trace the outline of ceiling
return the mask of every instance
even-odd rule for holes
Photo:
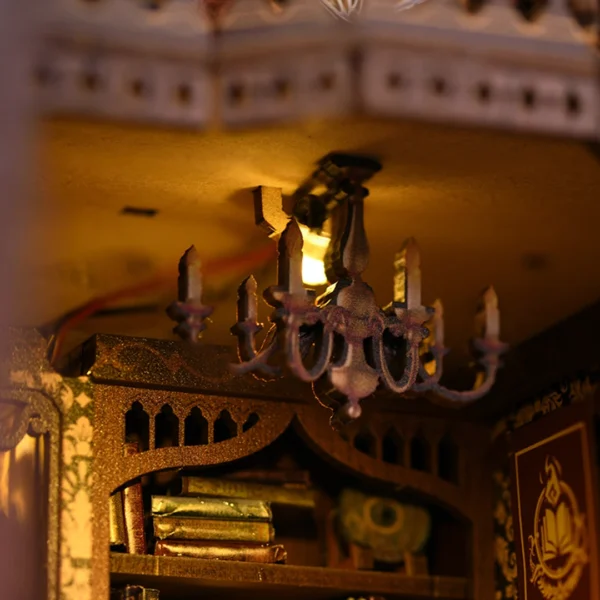
[[[259,185],[275,186],[290,194],[312,170],[315,162],[330,151],[369,153],[380,158],[384,168],[370,183],[371,194],[366,203],[366,224],[371,243],[371,263],[366,275],[382,305],[391,300],[393,255],[406,237],[415,236],[421,247],[424,301],[430,302],[439,297],[444,301],[448,342],[461,360],[473,327],[472,318],[482,288],[493,282],[499,296],[504,339],[514,345],[600,298],[600,280],[596,269],[600,259],[600,163],[592,151],[582,143],[418,123],[357,118],[345,120],[226,132],[189,132],[67,120],[44,122],[39,127],[39,165],[34,210],[27,226],[28,249],[22,256],[19,322],[35,326],[50,321],[93,297],[166,272],[167,284],[149,300],[165,304],[175,296],[178,257],[193,242],[204,259],[243,254],[267,241],[264,232],[255,226],[250,189]],[[242,271],[207,276],[208,297],[219,303],[206,337],[206,342],[231,343],[228,330],[235,319],[235,282],[248,274]],[[91,320],[79,329],[79,337],[98,331],[168,337],[172,326],[162,311]],[[121,215],[124,206],[157,210],[154,217]],[[260,287],[270,285],[273,269],[257,268]],[[143,304],[150,299],[141,297],[131,301]]]

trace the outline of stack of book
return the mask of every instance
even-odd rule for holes
[[[135,585],[128,585],[121,589],[112,589],[110,595],[110,600],[160,600],[160,595],[159,590],[147,588]]]
[[[274,544],[274,530],[272,522],[272,514],[269,503],[262,500],[231,497],[217,497],[206,495],[195,494],[182,496],[152,496],[152,516],[154,533],[156,540],[154,555],[165,556],[194,557],[203,559],[240,561],[266,563],[283,563],[286,559],[286,553],[282,545]]]

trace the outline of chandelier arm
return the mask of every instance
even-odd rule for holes
[[[330,362],[333,350],[333,331],[323,331],[323,345],[320,350],[318,359],[315,365],[309,369],[304,366],[302,353],[300,345],[300,321],[292,317],[288,322],[285,335],[286,343],[286,350],[289,366],[295,376],[306,382],[313,382],[320,378],[326,371]]]
[[[248,372],[236,368],[248,365],[255,365],[247,367],[250,371],[254,370],[261,375],[271,377],[276,377],[280,376],[280,368],[265,363],[274,351],[271,346],[260,351],[256,350],[255,344],[253,339],[248,337],[240,337],[238,341],[238,357],[240,360],[240,365],[234,365],[236,373]]]
[[[431,375],[427,372],[422,362],[419,359],[419,376],[423,381],[419,383],[415,383],[412,390],[418,393],[428,391],[435,385],[439,383],[443,374],[443,358],[447,352],[447,350],[442,348],[441,350],[432,349],[432,353],[435,361],[435,372]]]
[[[255,358],[257,354],[256,343],[256,334],[262,330],[261,326],[253,322],[247,320],[238,323],[232,328],[232,332],[237,338],[237,349],[238,357],[241,362],[246,362]]]
[[[406,354],[406,364],[403,375],[399,381],[395,380],[390,371],[385,358],[383,341],[382,337],[378,337],[375,341],[377,348],[375,353],[376,365],[382,380],[387,388],[395,393],[402,394],[412,388],[415,383],[419,370],[419,351],[420,339],[416,336],[409,341],[409,345]]]
[[[449,400],[457,402],[466,403],[474,401],[479,399],[488,393],[494,384],[499,364],[497,361],[485,361],[485,374],[483,383],[479,386],[471,390],[463,391],[452,390],[441,385],[437,384],[432,385],[429,389],[443,398]]]
[[[279,344],[275,339],[272,344],[262,349],[251,358],[250,359],[240,363],[230,365],[232,372],[237,375],[246,374],[252,372],[271,377],[277,377],[281,376],[281,370],[277,367],[267,364],[267,362],[271,356],[275,353],[278,348]]]
[[[429,375],[422,364],[419,367],[419,371],[418,375],[423,380],[419,383],[415,383],[412,389],[415,392],[419,393],[427,391],[431,389],[434,385],[438,384],[441,378],[442,374],[442,368],[438,369],[437,364],[436,365],[436,370],[433,375]]]

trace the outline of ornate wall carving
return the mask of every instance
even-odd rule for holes
[[[93,412],[92,389],[87,377],[74,379],[64,378],[52,370],[45,358],[44,341],[37,333],[10,331],[4,338],[12,348],[12,361],[2,365],[3,388],[0,398],[0,405],[12,407],[12,414],[2,411],[0,434],[5,434],[0,443],[5,448],[19,441],[19,434],[49,435],[48,486],[49,503],[48,526],[48,600],[92,600],[91,577],[91,539],[87,528],[91,528],[92,514]]]
[[[47,435],[49,442],[47,446],[49,454],[47,465],[48,472],[44,473],[48,483],[44,500],[48,502],[48,507],[47,538],[47,587],[49,600],[56,600],[58,596],[59,565],[58,560],[60,549],[58,525],[59,513],[60,485],[59,479],[60,467],[60,411],[52,398],[41,391],[26,388],[6,389],[0,390],[0,452],[12,451],[27,434],[36,437]]]
[[[503,463],[494,473],[494,519],[496,600],[511,600],[517,598],[517,584],[518,568],[514,538],[509,459],[506,455]],[[493,433],[493,438],[498,439],[517,429],[567,405],[590,399],[600,385],[600,377],[598,373],[583,374],[577,378],[559,383],[551,389],[521,407],[497,423]]]

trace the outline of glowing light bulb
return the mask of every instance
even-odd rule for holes
[[[324,258],[330,239],[328,236],[316,234],[306,227],[301,225],[301,229],[304,244],[303,246],[302,279],[304,284],[311,286],[326,285],[328,282],[325,272]]]
[[[324,262],[321,260],[305,255],[304,254],[302,265],[302,280],[307,285],[323,285],[327,283],[327,278],[325,272]]]

